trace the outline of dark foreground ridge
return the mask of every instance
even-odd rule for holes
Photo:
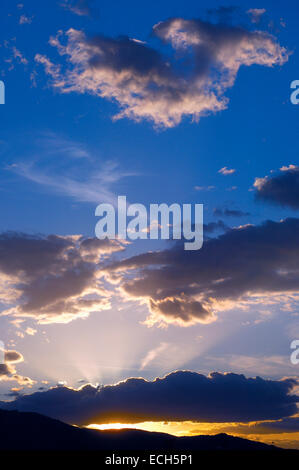
[[[75,450],[79,451],[92,450],[173,450],[182,451],[205,450],[242,450],[282,451],[279,448],[265,444],[223,434],[212,436],[177,437],[163,433],[141,431],[137,430],[103,431],[91,430],[72,426],[36,413],[0,410],[0,450]]]
[[[85,465],[96,458],[100,468],[115,468],[116,464],[110,465],[106,461],[116,457],[120,459],[135,456],[139,459],[139,463],[134,468],[154,468],[149,463],[150,454],[160,455],[163,461],[164,456],[183,455],[192,455],[192,463],[188,461],[184,466],[199,468],[205,462],[222,463],[227,462],[235,468],[239,468],[244,461],[254,463],[264,460],[269,464],[272,460],[276,463],[281,462],[285,465],[289,458],[294,459],[298,462],[299,451],[289,451],[265,444],[231,436],[226,434],[220,434],[213,436],[176,437],[168,434],[135,430],[107,431],[99,431],[75,427],[45,416],[35,413],[0,410],[0,457],[9,456],[16,463],[29,459],[34,468],[44,462],[55,464],[64,457],[69,464]],[[119,463],[118,468],[133,468],[133,466],[127,463]],[[158,467],[165,468],[165,464]],[[182,465],[172,465],[177,467]]]

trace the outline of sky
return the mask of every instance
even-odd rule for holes
[[[6,362],[0,366],[0,398],[2,406],[41,412],[74,424],[104,426],[118,423],[182,435],[227,432],[299,449],[298,365],[291,363],[291,341],[299,339],[298,300],[299,215],[298,107],[292,104],[290,83],[298,78],[298,3],[291,0],[285,2],[253,1],[234,2],[202,1],[129,2],[97,0],[19,1],[1,0],[0,79],[5,83],[5,104],[0,106],[1,231],[0,236],[0,339],[5,345]],[[95,209],[99,203],[114,203],[121,194],[132,204],[204,204],[204,242],[202,250],[188,252],[175,240],[99,240],[95,238]],[[78,415],[78,400],[85,398],[86,406]]]

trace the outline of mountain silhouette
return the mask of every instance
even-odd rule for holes
[[[182,452],[206,450],[211,451],[217,450],[238,451],[268,451],[277,452],[282,449],[262,443],[235,437],[225,434],[220,434],[212,436],[207,435],[187,437],[177,437],[165,433],[151,432],[130,429],[120,430],[101,431],[76,427],[36,413],[0,410],[0,450],[52,451],[83,451],[94,450],[101,451],[154,450],[169,450]]]

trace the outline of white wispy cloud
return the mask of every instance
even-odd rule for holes
[[[37,168],[32,164],[18,164],[13,166],[12,170],[19,175],[27,179],[44,187],[47,187],[60,194],[71,197],[80,202],[105,203],[117,204],[117,196],[110,188],[111,184],[115,183],[123,178],[132,175],[129,173],[120,171],[114,162],[106,162],[105,167],[103,166],[102,170],[98,169],[83,179],[77,179],[66,176],[55,174],[48,174]]]
[[[159,346],[149,351],[146,355],[142,361],[140,369],[141,370],[145,369],[148,365],[149,364],[153,361],[163,352],[167,349],[168,345],[168,343],[162,342]]]
[[[83,144],[53,133],[48,132],[40,135],[36,140],[36,146],[32,151],[35,156],[26,161],[25,159],[16,162],[6,168],[18,175],[41,186],[43,189],[47,188],[59,194],[73,198],[77,201],[83,202],[100,203],[110,203],[117,206],[117,195],[113,188],[120,180],[127,177],[136,176],[136,172],[125,170],[121,168],[117,161],[112,160],[100,161]],[[74,166],[70,159],[76,159],[77,163]]]

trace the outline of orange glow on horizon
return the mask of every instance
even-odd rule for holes
[[[246,439],[258,441],[286,448],[292,448],[299,449],[299,433],[297,432],[292,433],[262,434],[255,434],[254,431],[245,433],[240,432],[238,428],[240,423],[198,423],[190,421],[178,422],[156,422],[146,421],[148,422],[132,423],[115,423],[93,424],[88,425],[87,428],[101,431],[114,430],[133,429],[154,432],[167,433],[178,437],[185,436],[208,435],[208,434],[213,435],[220,433],[225,433]],[[232,430],[235,426],[236,431]],[[250,428],[250,423],[247,424]]]

